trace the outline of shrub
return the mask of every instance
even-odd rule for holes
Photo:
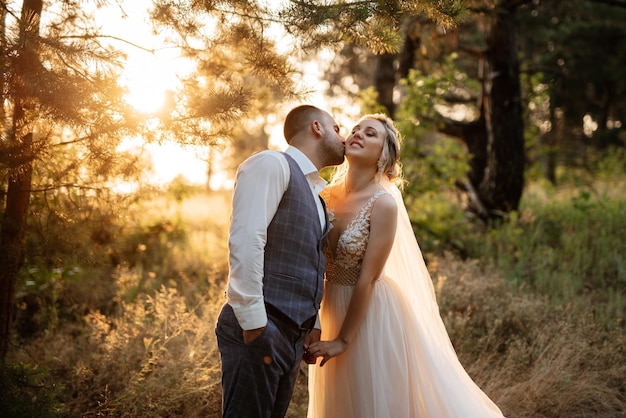
[[[61,416],[61,406],[55,398],[60,388],[59,385],[48,384],[50,379],[46,370],[40,367],[34,367],[29,364],[0,365],[0,410],[4,416],[15,418],[27,417],[52,418]]]
[[[506,281],[498,271],[491,266],[474,261],[461,261],[448,255],[432,265],[441,313],[460,360],[474,380],[500,407],[506,416],[521,418],[599,417],[618,417],[626,413],[626,365],[623,361],[626,356],[626,339],[622,328],[607,328],[590,314],[594,302],[589,298],[579,298],[573,303],[558,306],[535,294]]]

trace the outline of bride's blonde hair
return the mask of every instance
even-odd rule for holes
[[[385,130],[385,136],[382,151],[377,164],[377,180],[381,180],[383,176],[400,188],[403,183],[402,174],[402,166],[399,160],[400,156],[400,145],[402,140],[401,136],[392,119],[386,115],[381,113],[363,115],[359,120],[369,119],[373,119],[381,122]],[[339,166],[334,170],[330,183],[331,185],[340,183],[345,179],[348,169],[347,159],[343,164]]]

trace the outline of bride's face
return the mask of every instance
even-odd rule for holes
[[[376,166],[379,158],[381,154],[384,142],[385,131],[384,126],[379,120],[366,118],[359,121],[353,128],[351,132],[348,136],[345,143],[345,152],[346,158],[351,162],[361,161]]]

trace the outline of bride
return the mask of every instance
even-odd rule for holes
[[[459,362],[440,316],[431,280],[416,240],[397,184],[400,180],[399,147],[400,138],[392,120],[380,113],[362,117],[347,138],[345,150],[347,163],[336,172],[330,184],[322,193],[333,224],[325,251],[327,262],[325,293],[320,312],[321,326],[324,339],[305,347],[311,356],[321,357],[321,362],[310,366],[308,418],[406,418],[420,417],[439,418],[454,417],[473,418],[502,417],[501,411],[472,380]]]

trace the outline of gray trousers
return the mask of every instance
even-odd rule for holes
[[[289,406],[303,353],[303,343],[306,332],[296,327],[286,327],[284,322],[268,313],[268,323],[262,334],[247,346],[243,341],[243,332],[230,305],[225,304],[217,320],[216,333],[222,366],[223,418],[283,418]]]

